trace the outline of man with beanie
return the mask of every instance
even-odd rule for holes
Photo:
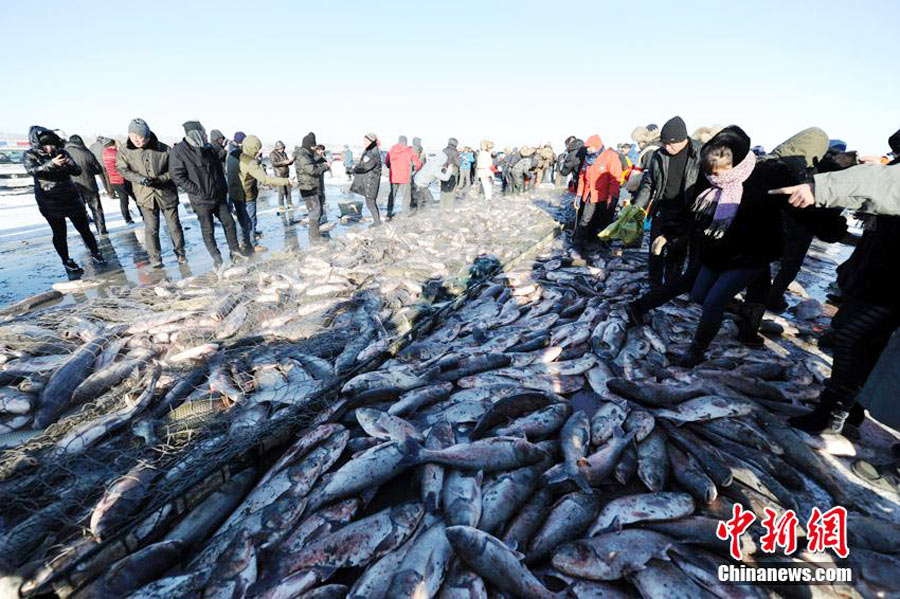
[[[280,177],[289,178],[290,173],[289,166],[294,163],[294,158],[289,158],[285,150],[285,144],[280,140],[276,142],[274,150],[270,154],[270,160],[275,176]],[[289,183],[287,186],[277,186],[279,215],[283,207],[292,208],[291,193],[291,187]]]
[[[648,265],[651,288],[659,288],[666,282],[674,281],[681,275],[688,252],[694,218],[691,207],[697,194],[696,188],[700,167],[700,144],[688,138],[687,128],[682,118],[677,115],[665,123],[661,130],[660,139],[661,148],[653,154],[649,167],[643,174],[633,204],[645,210],[652,221],[650,235],[650,249]]]
[[[240,254],[235,224],[226,202],[228,189],[218,152],[207,140],[205,129],[198,121],[189,121],[184,124],[185,138],[172,149],[170,157],[170,172],[173,181],[188,193],[189,200],[199,222],[204,242],[217,268],[222,264],[222,257],[215,240],[213,215],[219,220],[224,230],[232,261]]]
[[[242,152],[242,143],[246,136],[241,130],[233,135],[233,141],[229,142],[226,161],[226,178],[228,189],[228,203],[237,220],[240,227],[243,253],[248,253],[250,249],[260,247],[255,237],[254,224],[250,220],[240,178],[240,160]],[[258,251],[264,251],[263,247]]]
[[[422,164],[415,152],[407,143],[407,137],[402,135],[398,139],[398,143],[393,146],[388,153],[385,162],[390,171],[391,192],[388,199],[387,218],[391,220],[393,213],[394,201],[399,193],[403,196],[403,210],[404,217],[410,216],[412,208],[411,193],[411,179],[413,168],[417,169],[421,168]]]
[[[71,135],[66,143],[65,148],[75,163],[81,170],[81,174],[71,176],[72,180],[82,200],[90,210],[99,235],[106,236],[107,232],[103,210],[95,176],[104,174],[104,169],[93,153],[87,149],[80,135]]]
[[[442,211],[452,210],[455,203],[455,195],[459,180],[461,164],[461,157],[458,149],[458,140],[454,137],[449,138],[447,146],[443,149],[443,153],[447,156],[447,164],[451,173],[450,179],[441,182],[440,206]]]
[[[131,121],[128,128],[128,140],[125,147],[119,151],[116,161],[116,169],[121,176],[132,183],[137,202],[143,216],[145,227],[145,245],[153,268],[162,268],[162,263],[159,237],[160,213],[164,216],[179,264],[187,264],[183,234],[178,212],[179,204],[177,188],[169,173],[169,147],[158,140],[145,121],[137,118]]]
[[[319,143],[315,147],[315,154],[319,162],[325,162],[329,168],[319,174],[319,184],[317,190],[317,194],[319,201],[320,211],[319,226],[327,222],[325,187],[325,172],[330,172],[331,163],[327,157],[325,146]],[[329,236],[326,231],[325,236]]]
[[[374,220],[373,226],[380,226],[381,222],[380,215],[377,205],[377,200],[379,189],[382,169],[380,153],[376,134],[370,132],[365,135],[364,142],[365,150],[359,161],[352,169],[354,176],[350,191],[364,196],[366,204]]]
[[[319,195],[319,187],[321,183],[321,176],[331,168],[323,157],[319,156],[316,150],[317,143],[314,132],[309,132],[302,140],[301,146],[295,157],[295,168],[300,194],[307,208],[309,223],[308,222],[310,243],[317,243],[321,241],[322,237],[319,231],[321,212],[321,205]]]

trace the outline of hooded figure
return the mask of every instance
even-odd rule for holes
[[[233,261],[240,252],[234,221],[226,202],[228,189],[222,165],[217,151],[208,141],[203,127],[198,121],[189,121],[183,124],[185,136],[181,142],[175,145],[170,154],[170,171],[173,181],[188,193],[189,200],[199,222],[203,239],[216,267],[222,264],[222,258],[215,241],[213,217],[217,217],[222,225]]]
[[[273,177],[268,175],[260,164],[257,157],[262,147],[261,141],[254,134],[242,138],[238,167],[238,178],[239,188],[235,189],[229,185],[229,191],[237,201],[245,202],[245,207],[254,244],[258,235],[256,231],[257,221],[256,216],[257,200],[259,192],[258,183],[275,186],[290,185],[290,179],[283,177]],[[259,252],[264,250],[259,245],[253,245]],[[239,137],[236,133],[235,140]]]
[[[98,163],[102,166],[104,165],[103,156],[103,150],[111,140],[103,136],[98,136],[94,142],[89,147],[90,152],[94,155]],[[114,192],[111,186],[105,167],[104,166],[101,175],[103,185],[108,197],[112,198],[114,196]]]
[[[29,141],[32,147],[24,153],[23,161],[25,169],[34,179],[34,193],[39,210],[51,227],[53,244],[67,271],[73,273],[81,272],[81,268],[69,257],[66,230],[66,217],[70,220],[81,236],[96,262],[103,264],[105,261],[99,251],[96,240],[90,230],[86,212],[72,177],[81,175],[82,170],[63,147],[63,142],[57,134],[46,128],[39,126],[32,126],[29,131]]]
[[[319,223],[322,213],[322,206],[319,196],[321,176],[330,169],[325,159],[319,156],[315,149],[317,145],[315,134],[311,131],[303,138],[300,149],[295,157],[295,169],[301,196],[307,208],[309,217],[309,234],[311,243],[317,243],[322,239],[319,231]]]
[[[275,176],[289,179],[290,171],[289,167],[294,163],[294,159],[289,157],[286,152],[285,145],[281,140],[275,142],[275,147],[269,157]],[[291,185],[286,185],[277,186],[279,209],[286,207],[292,207],[291,192]]]
[[[350,191],[364,196],[367,205],[374,219],[374,227],[381,224],[380,214],[377,205],[377,198],[379,192],[382,168],[381,159],[377,136],[373,133],[367,133],[364,138],[365,149],[358,163],[353,168],[354,178]]]
[[[621,162],[617,152],[605,147],[599,135],[593,135],[586,140],[584,164],[580,168],[576,193],[577,210],[576,225],[572,242],[579,245],[594,241],[599,231],[611,223],[619,196],[619,187],[622,175]]]
[[[99,191],[96,180],[96,175],[103,175],[104,169],[94,154],[86,148],[82,138],[78,135],[71,135],[64,147],[81,170],[81,175],[72,176],[72,180],[75,185],[82,200],[91,211],[98,234],[103,235],[107,234],[103,210],[99,195]]]

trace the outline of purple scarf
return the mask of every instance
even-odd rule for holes
[[[702,218],[714,211],[710,224],[706,227],[704,234],[715,239],[721,239],[729,228],[739,208],[743,191],[743,183],[749,178],[756,164],[756,157],[754,153],[748,152],[747,156],[735,167],[719,175],[706,174],[706,178],[713,185],[698,196],[694,206],[694,212]]]

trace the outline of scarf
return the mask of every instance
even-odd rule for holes
[[[597,150],[596,152],[592,152],[588,151],[585,156],[585,163],[588,165],[592,165],[595,163],[601,152],[601,150]]]
[[[735,167],[719,175],[706,174],[706,178],[711,183],[712,187],[702,192],[697,198],[694,204],[693,210],[701,222],[709,221],[709,215],[713,214],[711,220],[705,229],[704,234],[715,239],[720,239],[724,236],[731,224],[739,208],[743,192],[743,184],[749,177],[753,171],[756,164],[756,155],[749,151],[747,156]]]

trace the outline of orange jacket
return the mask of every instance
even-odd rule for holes
[[[580,173],[576,197],[592,203],[606,202],[607,206],[611,205],[613,201],[618,199],[623,172],[618,153],[611,149],[607,148],[600,153],[593,164],[589,165],[586,162]],[[602,139],[595,135],[588,138],[585,146],[589,148],[598,148],[603,147]]]

